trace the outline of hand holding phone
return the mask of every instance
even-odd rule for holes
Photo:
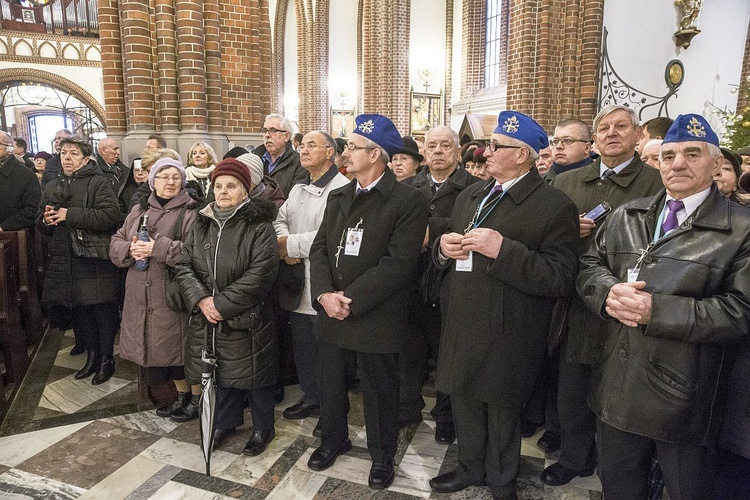
[[[605,217],[611,210],[611,206],[605,201],[604,201],[592,209],[582,217],[584,218],[592,220],[596,223]]]

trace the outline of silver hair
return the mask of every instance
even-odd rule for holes
[[[425,142],[428,142],[431,134],[438,132],[448,131],[452,135],[454,142],[456,148],[459,148],[459,137],[456,131],[447,126],[437,126],[427,131],[425,138]]]
[[[369,139],[363,137],[365,141],[365,146],[369,148],[377,149],[380,151],[380,155],[386,165],[390,160],[390,155],[379,145],[373,141]]]
[[[336,143],[333,137],[329,134],[328,133],[321,130],[314,130],[313,133],[317,133],[324,137],[325,145],[327,147],[333,148],[336,153],[337,149]]]
[[[639,126],[639,121],[638,117],[636,113],[632,108],[622,105],[611,105],[604,108],[598,113],[594,119],[593,124],[593,129],[595,133],[601,120],[610,114],[616,111],[621,110],[627,112],[630,118],[632,124],[634,128]]]
[[[710,158],[716,158],[723,157],[723,154],[718,146],[710,143],[706,143],[707,151]],[[662,161],[662,151],[665,145],[666,144],[662,143],[659,154],[659,160]]]
[[[519,147],[528,151],[529,157],[532,161],[532,163],[536,161],[538,157],[538,153],[530,146],[526,143],[518,139],[506,136],[510,142],[509,146],[510,145]]]
[[[271,119],[276,119],[280,120],[283,129],[289,132],[290,136],[290,141],[296,130],[293,124],[288,118],[276,113],[273,113],[266,116],[264,121],[267,121]]]

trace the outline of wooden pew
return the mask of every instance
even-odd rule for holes
[[[9,239],[1,239],[0,244],[0,341],[5,363],[5,383],[16,382],[20,380],[29,364],[27,349],[27,342],[21,326],[19,311],[19,305],[20,301],[18,280],[15,265],[17,248]]]
[[[30,231],[26,230],[16,231],[0,232],[0,241],[9,240],[17,250],[16,257],[17,280],[19,285],[20,303],[20,313],[26,337],[29,344],[37,344],[41,339],[44,331],[44,327],[37,289],[37,278],[35,256],[35,244]]]

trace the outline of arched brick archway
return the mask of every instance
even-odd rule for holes
[[[56,74],[41,70],[26,68],[15,68],[13,69],[4,69],[0,70],[0,86],[5,83],[15,81],[27,81],[44,84],[61,90],[75,97],[88,107],[97,117],[102,123],[106,123],[105,118],[105,111],[102,105],[88,92],[80,86],[69,80]]]

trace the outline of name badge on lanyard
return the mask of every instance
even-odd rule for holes
[[[359,254],[362,241],[363,233],[363,229],[357,228],[350,228],[347,230],[345,250],[345,255],[352,256],[358,256]]]
[[[468,254],[468,258],[464,260],[455,260],[456,266],[456,272],[471,272],[472,270],[473,252],[470,251]]]

